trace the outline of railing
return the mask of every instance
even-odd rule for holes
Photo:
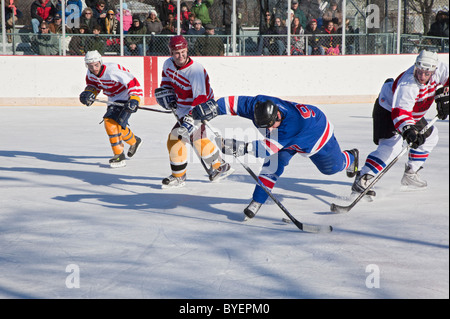
[[[63,39],[61,34],[54,34],[42,35],[16,30],[20,32],[9,33],[8,41],[5,45],[7,55],[83,55],[87,51],[95,49],[105,55],[120,55],[120,37],[116,35],[69,34]],[[342,35],[336,34],[330,35],[320,34],[314,35],[291,35],[291,49],[287,49],[287,35],[238,35],[236,41],[237,55],[244,56],[254,56],[265,55],[276,56],[281,55],[342,54]],[[397,35],[393,33],[375,33],[371,34],[346,34],[345,55],[374,54],[395,54],[397,50]],[[168,45],[169,35],[134,35],[126,34],[124,38],[124,55],[138,55],[165,56],[169,55]],[[232,36],[215,35],[213,36],[185,36],[189,44],[189,54],[193,56],[202,56],[207,55],[218,56],[223,55],[228,56],[233,55],[231,42]],[[400,53],[417,53],[423,49],[443,53],[449,53],[449,39],[417,35],[403,34],[400,38]],[[4,46],[0,40],[0,47]],[[335,49],[329,49],[330,45]]]

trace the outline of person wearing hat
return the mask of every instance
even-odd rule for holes
[[[108,10],[105,19],[103,20],[103,24],[101,24],[102,28],[102,33],[106,34],[110,34],[114,35],[119,33],[120,30],[119,25],[120,22],[117,19],[113,10]]]
[[[145,53],[143,45],[143,37],[147,32],[146,28],[137,15],[133,15],[133,23],[128,31],[126,39],[125,37],[125,42],[126,46],[124,48],[126,55],[132,55],[141,56]]]
[[[293,0],[291,5],[292,5],[291,9],[292,9],[294,13],[294,17],[298,17],[300,22],[300,23],[304,30],[305,29],[307,25],[307,19],[303,11],[299,6],[299,4],[298,0]]]
[[[305,31],[305,34],[310,35],[308,38],[308,55],[324,55],[325,53],[324,49],[321,45],[321,39],[319,35],[323,32],[318,28],[318,22],[316,19],[312,19],[309,23]]]
[[[163,26],[159,18],[156,10],[152,9],[149,14],[149,15],[145,21],[144,24],[146,28],[147,32],[147,34],[159,34],[163,31]]]
[[[215,36],[215,26],[209,23],[205,25],[205,36],[200,38],[195,42],[194,49],[194,54],[200,56],[224,56],[224,46],[223,42],[220,38]]]

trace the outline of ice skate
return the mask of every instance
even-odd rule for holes
[[[168,177],[163,179],[162,182],[162,187],[163,189],[172,188],[179,188],[185,186],[186,176],[186,174],[184,174],[184,175],[180,177],[176,177],[172,175],[168,176]]]
[[[401,180],[401,189],[405,191],[418,190],[426,189],[427,187],[427,182],[421,178],[418,174],[418,173],[422,168],[421,166],[415,173],[410,166],[406,165],[405,166],[405,171],[403,176]]]
[[[229,163],[225,163],[224,161],[218,169],[212,169],[211,173],[209,174],[209,178],[211,182],[219,181],[220,180],[230,175],[234,172],[234,170]]]
[[[371,182],[371,181],[374,177],[375,176],[369,174],[365,174],[361,176],[360,172],[361,171],[357,172],[355,180],[352,186],[352,195],[358,195],[363,192],[364,192],[367,187]],[[376,192],[372,189],[369,189],[364,197],[364,198],[368,200],[369,201],[373,201],[374,197],[376,196]]]
[[[354,177],[357,173],[359,168],[359,153],[358,149],[354,149],[350,150],[347,150],[347,152],[352,154],[354,157],[354,162],[350,165],[349,166],[346,171],[347,176],[350,178]]]
[[[261,208],[262,204],[253,200],[252,200],[250,204],[244,209],[244,215],[245,213],[244,220],[245,221],[252,218],[256,215],[260,208]]]
[[[127,156],[130,158],[134,156],[134,155],[138,150],[142,144],[142,139],[136,136],[135,135],[136,142],[135,144],[130,146],[128,151]]]
[[[115,168],[125,167],[126,166],[126,162],[124,153],[123,153],[115,155],[112,159],[111,157],[110,161],[109,159],[110,167]]]

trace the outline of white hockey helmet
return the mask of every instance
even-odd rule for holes
[[[438,56],[436,52],[426,51],[427,50],[422,50],[418,56],[417,56],[415,64],[415,68],[421,70],[434,72],[436,70],[438,62]]]
[[[88,51],[85,56],[85,63],[87,68],[88,63],[101,62],[99,63],[103,64],[102,57],[100,53],[96,50],[92,50],[94,51]]]

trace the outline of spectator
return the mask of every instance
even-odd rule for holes
[[[321,24],[321,18],[320,20],[318,19],[322,17],[322,13],[320,7],[322,4],[323,6],[322,2],[325,2],[325,8],[328,3],[329,2],[318,0],[301,0],[300,3],[300,8],[303,12],[306,18],[306,21],[310,21],[314,19],[318,20],[318,27],[320,30]]]
[[[189,10],[188,5],[184,2],[180,4],[180,17],[181,15],[180,23],[181,31],[182,33],[186,33],[188,31],[190,23],[189,17],[191,13]]]
[[[337,36],[333,21],[329,20],[325,25],[325,27],[323,31],[323,34],[329,35],[327,36],[322,38],[322,45],[324,49],[325,55],[339,55],[340,53],[339,42],[340,41],[339,36]],[[333,35],[336,34],[336,36]]]
[[[32,47],[38,55],[59,55],[59,43],[58,36],[49,34],[48,22],[42,21],[39,27],[40,33],[33,36],[31,41]]]
[[[126,3],[123,3],[122,12],[123,10],[123,30],[124,34],[127,34],[133,23],[133,18],[132,14],[130,10],[128,10],[128,7]],[[120,23],[120,10],[117,10],[116,17],[116,18]]]
[[[209,8],[213,5],[214,1],[215,0],[195,0],[191,8],[191,11],[195,13],[197,18],[201,20],[203,25],[209,24],[211,23],[211,19],[209,13]]]
[[[352,35],[353,34],[357,33],[350,24],[350,20],[346,18],[346,37],[345,54],[355,54],[355,40],[356,36]],[[342,34],[343,28],[342,30],[342,26],[337,30],[337,34]],[[341,49],[342,47],[342,42],[341,44]]]
[[[269,51],[270,55],[285,55],[286,53],[286,46],[287,44],[286,37],[282,35],[287,35],[287,27],[285,26],[283,21],[278,17],[276,17],[274,21],[274,25],[272,29],[271,30],[271,34],[275,35],[276,36],[271,39],[271,43],[269,47]]]
[[[196,17],[195,13],[191,12],[190,11],[189,17],[189,21],[188,30],[187,28],[186,33],[191,29],[194,28],[194,24],[196,19]]]
[[[204,28],[200,19],[196,18],[194,21],[194,27],[188,30],[187,35],[190,37],[187,37],[189,51],[194,52],[194,47],[195,43],[199,36],[204,35],[206,32],[205,28]]]
[[[143,45],[143,38],[147,32],[146,28],[137,15],[133,16],[133,24],[128,31],[127,37],[125,38],[125,42],[126,46],[124,48],[126,55],[141,56],[145,53]]]
[[[62,34],[62,18],[60,14],[58,13],[56,13],[51,23],[49,23],[49,31],[54,34]],[[68,28],[66,26],[66,33],[72,33],[72,31]]]
[[[327,22],[331,21],[336,25],[338,26],[342,24],[342,15],[340,11],[338,10],[338,6],[336,2],[332,1],[329,8],[327,9],[323,15],[323,23],[325,27],[327,26]]]
[[[175,17],[177,13],[177,9],[176,4],[174,4],[172,0],[162,0],[159,11],[160,20],[161,20],[163,26],[166,26],[169,21],[169,14],[172,14],[174,18]]]
[[[265,11],[264,14],[264,21],[260,26],[259,35],[260,35],[258,40],[259,42],[257,55],[261,55],[266,52],[267,52],[269,45],[270,39],[264,36],[271,33],[271,30],[273,26],[273,22],[272,15],[270,11]]]
[[[85,45],[86,52],[91,51],[97,50],[101,55],[105,52],[106,42],[104,37],[100,36],[102,29],[101,25],[96,25],[92,30],[93,36],[89,36],[86,40],[86,47]]]
[[[299,6],[299,4],[298,0],[293,0],[291,4],[291,7],[294,13],[294,16],[299,18],[299,21],[304,31],[307,25],[307,21],[308,21],[303,11]]]
[[[308,25],[306,29],[305,33],[310,35],[312,35],[308,37],[308,55],[324,55],[325,53],[324,49],[321,45],[321,40],[319,35],[321,32],[318,27],[318,23],[316,19],[312,19]]]
[[[35,0],[31,5],[30,10],[32,27],[35,34],[39,33],[40,29],[40,24],[48,19],[53,16],[56,12],[56,10],[51,0]]]
[[[107,14],[106,2],[103,0],[98,0],[97,4],[96,5],[92,10],[93,10],[93,17],[95,18],[98,25],[104,25],[104,19],[106,18]]]
[[[158,18],[156,10],[151,10],[148,17],[145,21],[144,24],[146,28],[147,32],[147,34],[159,34],[163,31],[163,26],[159,18]]]
[[[107,34],[114,35],[120,33],[119,22],[116,17],[113,10],[108,10],[105,19],[103,20],[103,24],[101,24],[102,28],[102,33]]]
[[[86,40],[86,36],[82,36],[88,33],[89,29],[88,25],[82,24],[81,24],[79,28],[74,30],[75,35],[72,38],[69,43],[69,54],[72,55],[85,55],[86,52],[85,47]],[[79,35],[76,34],[81,34]]]
[[[232,19],[232,15],[233,9],[232,5],[233,1],[231,0],[222,0],[223,12],[222,17],[223,15],[223,19],[222,22],[225,28],[225,34],[227,35],[231,35]],[[239,34],[240,25],[241,13],[237,12],[239,11],[240,4],[240,0],[237,0],[236,9],[236,16],[237,22],[236,33]]]
[[[449,36],[449,13],[444,11],[439,11],[436,15],[435,21],[431,26],[429,32],[426,34],[429,36],[440,37],[444,37],[448,38]]]
[[[223,42],[219,37],[215,37],[215,26],[211,24],[205,24],[205,36],[198,38],[194,46],[194,51],[195,55],[208,56],[224,56],[224,46]]]
[[[166,25],[163,26],[162,34],[177,34],[177,23],[175,17],[176,16],[171,13],[169,14],[168,15],[168,20],[166,24]]]
[[[304,55],[305,53],[305,42],[304,33],[305,31],[302,26],[300,22],[300,19],[296,16],[293,21],[291,25],[291,34],[293,35],[291,43],[291,52],[290,50],[291,55]]]
[[[14,32],[15,23],[23,16],[22,12],[18,9],[17,8],[14,3],[14,0],[8,0],[5,2],[6,22],[6,30],[8,34],[7,39],[8,43],[12,43],[12,36],[8,33]]]
[[[88,7],[83,10],[81,19],[80,20],[80,25],[83,24],[85,24],[89,28],[87,33],[90,34],[94,33],[93,32],[93,28],[97,25],[96,20],[93,16],[93,10],[90,8]]]

